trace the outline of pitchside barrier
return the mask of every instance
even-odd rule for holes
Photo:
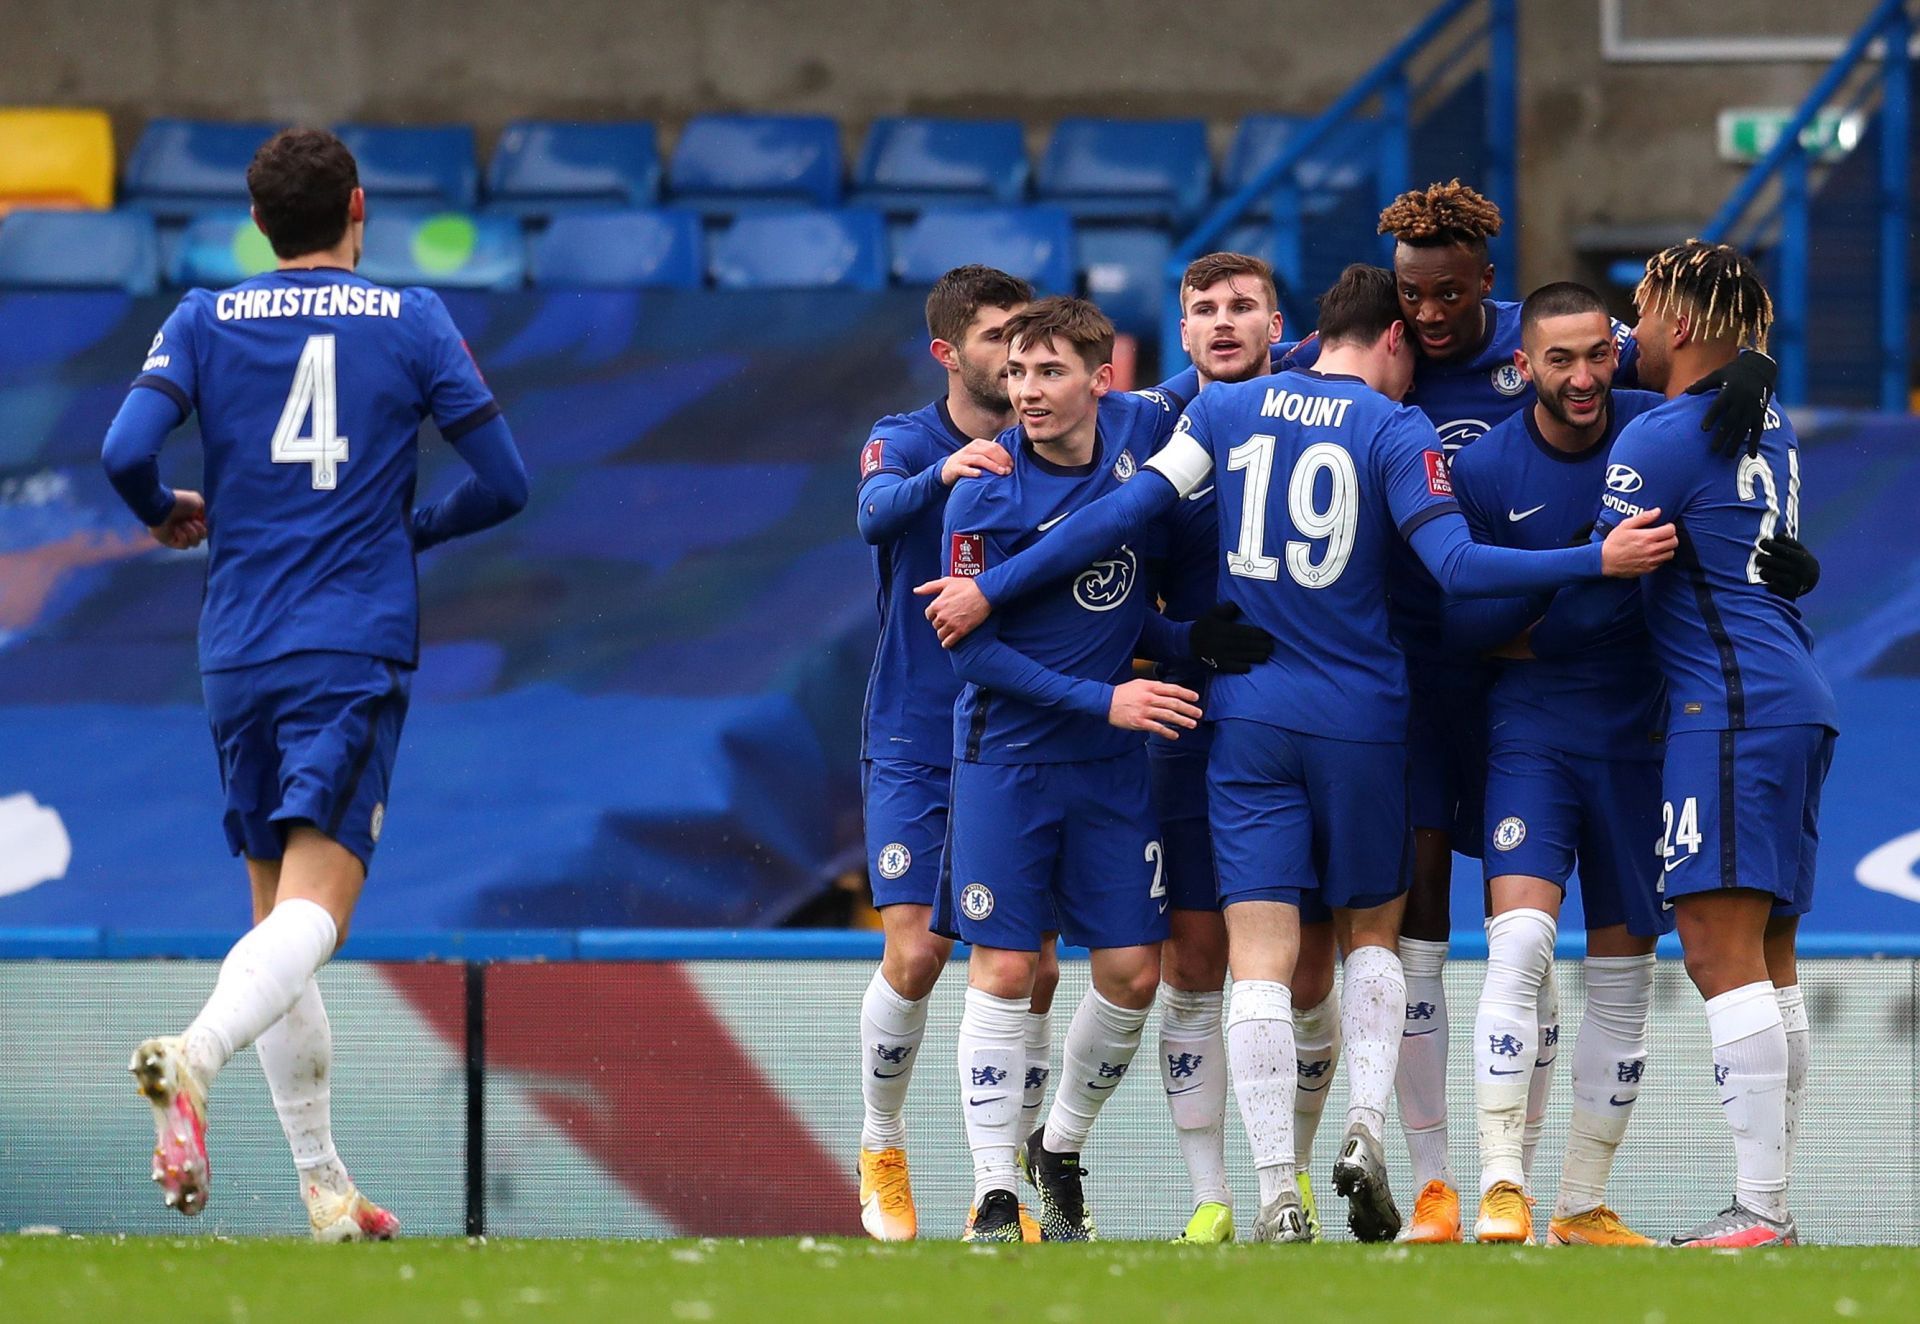
[[[360,1184],[418,1235],[618,1237],[857,1234],[858,1005],[880,949],[872,933],[480,932],[423,939],[360,936],[320,976],[336,1039],[332,1110],[339,1150]],[[211,1111],[212,1196],[207,1214],[190,1222],[165,1211],[146,1177],[152,1125],[124,1070],[131,1047],[146,1035],[183,1027],[208,992],[230,935],[139,935],[67,930],[0,934],[0,1230],[49,1225],[73,1232],[274,1235],[304,1230],[292,1169],[254,1053],[242,1053],[218,1080]],[[1813,1031],[1812,1072],[1795,1167],[1793,1204],[1805,1237],[1824,1243],[1920,1242],[1920,1052],[1916,1046],[1920,940],[1819,935],[1801,969]],[[1732,1149],[1713,1084],[1702,1006],[1678,961],[1659,963],[1649,1063],[1613,1185],[1613,1203],[1636,1228],[1662,1235],[1720,1208],[1732,1190]],[[1166,1238],[1184,1225],[1187,1192],[1155,1061],[1156,1018],[1130,1076],[1109,1102],[1085,1154],[1090,1205],[1108,1238]],[[936,991],[909,1102],[912,1174],[925,1236],[957,1237],[972,1190],[953,1056],[965,969],[957,963]],[[1477,1172],[1468,1052],[1485,942],[1461,936],[1446,976],[1453,1023],[1452,1161],[1464,1184]],[[1556,1190],[1570,1104],[1567,1081],[1584,1000],[1577,947],[1563,947],[1556,972],[1562,1023],[1555,1090],[1532,1181],[1544,1209]],[[1345,1235],[1327,1177],[1344,1122],[1345,1072],[1334,1082],[1312,1167],[1333,1236]],[[1228,1150],[1242,1224],[1251,1222],[1255,1187],[1244,1136],[1229,1103]],[[1055,1006],[1055,1069],[1068,1016],[1088,984],[1086,962],[1068,959]],[[1391,1121],[1387,1149],[1403,1211],[1414,1195],[1401,1139]]]

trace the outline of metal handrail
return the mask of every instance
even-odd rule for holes
[[[1292,199],[1275,196],[1276,232],[1289,220],[1297,233],[1299,198],[1290,181],[1295,168],[1339,126],[1374,97],[1381,97],[1400,121],[1388,129],[1396,138],[1384,155],[1401,178],[1381,179],[1382,192],[1407,187],[1412,92],[1408,68],[1465,12],[1483,4],[1488,12],[1483,31],[1490,48],[1487,133],[1492,152],[1484,192],[1510,218],[1515,209],[1513,156],[1517,122],[1515,87],[1517,0],[1443,0],[1415,28],[1287,143],[1286,147],[1241,188],[1215,205],[1174,249],[1165,270],[1166,312],[1162,342],[1166,363],[1179,362],[1179,282],[1188,263],[1206,250],[1261,198],[1290,192]],[[1511,224],[1489,244],[1499,282],[1513,280],[1516,249]],[[1284,255],[1277,274],[1283,284],[1297,284],[1299,271],[1288,270]],[[1297,214],[1289,218],[1280,216],[1285,202],[1290,200]]]
[[[1771,149],[1757,162],[1700,233],[1707,242],[1733,242],[1743,219],[1770,183],[1779,185],[1779,198],[1747,234],[1752,238],[1778,218],[1781,269],[1776,294],[1775,353],[1780,362],[1779,395],[1788,404],[1805,403],[1810,392],[1806,340],[1809,302],[1810,203],[1809,154],[1800,141],[1803,132],[1859,66],[1869,59],[1876,41],[1881,43],[1879,297],[1880,331],[1879,402],[1882,409],[1904,413],[1909,399],[1907,256],[1909,210],[1910,44],[1913,22],[1906,0],[1881,0],[1797,108]]]

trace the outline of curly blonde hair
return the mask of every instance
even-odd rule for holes
[[[1773,302],[1760,277],[1756,264],[1732,244],[1708,244],[1694,237],[1650,257],[1634,295],[1637,308],[1692,315],[1699,333],[1708,340],[1732,339],[1739,345],[1764,350],[1774,318]]]

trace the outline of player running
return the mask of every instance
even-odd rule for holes
[[[1033,299],[1029,283],[987,266],[962,266],[944,274],[925,302],[931,354],[948,375],[945,397],[909,414],[888,416],[875,424],[859,457],[858,524],[872,550],[881,630],[866,694],[862,763],[867,859],[884,933],[883,957],[860,1003],[861,1083],[864,1110],[859,1156],[861,1219],[868,1233],[879,1240],[912,1240],[917,1234],[917,1216],[908,1171],[904,1108],[934,986],[951,955],[952,941],[930,930],[934,895],[943,871],[952,756],[952,706],[961,684],[911,595],[913,586],[945,570],[942,514],[949,491],[962,478],[1010,473],[1013,459],[994,438],[1014,422],[1006,385],[1005,322]],[[1023,1114],[1029,1129],[1038,1118],[1049,1074],[1051,1001],[1060,976],[1054,945],[1043,944],[1024,1032]]]
[[[1129,537],[1216,474],[1221,528],[1220,596],[1276,637],[1273,659],[1242,677],[1219,677],[1209,690],[1216,735],[1208,770],[1211,826],[1235,982],[1226,1032],[1235,1091],[1252,1142],[1262,1205],[1255,1240],[1303,1241],[1308,1234],[1295,1182],[1292,1128],[1297,1073],[1289,982],[1297,960],[1301,902],[1312,895],[1332,907],[1345,965],[1341,1018],[1351,1085],[1348,1132],[1334,1171],[1335,1187],[1350,1200],[1349,1225],[1362,1240],[1386,1240],[1400,1229],[1379,1141],[1399,1047],[1405,987],[1396,950],[1410,851],[1406,815],[1406,663],[1389,635],[1384,587],[1390,561],[1404,538],[1449,590],[1466,594],[1528,593],[1585,577],[1637,575],[1671,555],[1674,533],[1644,514],[1608,547],[1529,552],[1475,546],[1452,500],[1438,435],[1420,412],[1392,403],[1407,388],[1414,362],[1390,272],[1355,265],[1321,303],[1322,364],[1260,380],[1215,385],[1191,405],[1173,439],[1146,466],[1165,482],[1138,482],[1065,521],[1046,542],[1001,567],[987,597],[1017,603],[1021,593]]]
[[[1715,1078],[1734,1138],[1737,1174],[1734,1201],[1720,1215],[1671,1239],[1675,1245],[1724,1248],[1795,1244],[1798,1234],[1788,1206],[1789,1151],[1805,1081],[1808,1034],[1794,957],[1798,919],[1811,907],[1820,796],[1837,733],[1833,693],[1812,655],[1811,637],[1796,607],[1763,583],[1764,544],[1779,531],[1796,535],[1801,477],[1797,439],[1785,416],[1770,410],[1758,455],[1742,458],[1731,475],[1706,452],[1697,425],[1709,402],[1683,391],[1749,346],[1764,345],[1772,320],[1772,304],[1753,264],[1736,249],[1690,240],[1653,257],[1636,292],[1642,381],[1667,393],[1668,403],[1637,418],[1619,436],[1610,458],[1598,527],[1617,528],[1653,504],[1672,512],[1681,537],[1677,557],[1642,586],[1653,646],[1668,687],[1668,738],[1663,771],[1663,887],[1676,916],[1689,975],[1705,999]]]
[[[1095,1231],[1085,1207],[1079,1153],[1102,1106],[1133,1061],[1159,978],[1159,946],[1167,931],[1164,861],[1151,817],[1144,732],[1174,737],[1198,721],[1197,694],[1181,686],[1129,677],[1137,643],[1166,661],[1189,656],[1204,627],[1172,625],[1151,608],[1133,548],[1122,547],[1099,559],[1084,557],[1071,583],[1012,608],[952,650],[953,666],[966,684],[954,709],[952,801],[946,883],[936,905],[936,928],[964,938],[973,946],[958,1051],[963,1113],[976,1173],[971,1240],[1020,1240],[1014,1191],[1020,1119],[1014,1085],[1022,1057],[1023,1024],[1044,934],[1057,923],[1065,939],[1091,948],[1092,987],[1072,1017],[1049,1118],[1026,1139],[1024,1162],[1039,1195],[1039,1222],[1048,1240],[1087,1240]],[[1175,422],[1175,412],[1158,396],[1111,393],[1113,325],[1085,300],[1049,298],[1007,320],[1008,383],[1021,423],[1001,438],[1015,462],[1010,476],[958,485],[944,512],[950,576],[971,577],[1038,541],[1072,511],[1130,480]]]
[[[171,1208],[195,1216],[210,1198],[205,1101],[219,1071],[241,1048],[255,1044],[295,1160],[314,1238],[323,1242],[391,1238],[399,1221],[360,1194],[337,1155],[330,1130],[331,1031],[314,975],[343,941],[386,815],[392,767],[418,658],[417,552],[511,517],[527,502],[527,477],[505,421],[437,294],[424,289],[387,290],[357,276],[366,209],[352,154],[328,132],[293,128],[266,141],[246,172],[255,221],[274,247],[278,268],[224,292],[190,291],[166,321],[105,439],[102,459],[117,491],[163,546],[211,545],[198,642],[205,700],[220,762],[229,848],[246,857],[256,925],[226,956],[210,999],[182,1034],[145,1040],[129,1066],[155,1114],[154,1176]],[[443,501],[413,509],[419,420],[428,415],[474,472]],[[169,432],[199,411],[207,494],[164,487],[156,459]]]
[[[1397,1096],[1418,1193],[1406,1240],[1420,1244],[1461,1240],[1458,1187],[1448,1157],[1446,1089],[1450,1020],[1443,979],[1451,921],[1452,852],[1480,854],[1486,741],[1485,692],[1490,677],[1483,663],[1448,654],[1441,641],[1442,595],[1418,557],[1400,556],[1392,569],[1393,630],[1409,659],[1411,791],[1415,854],[1400,954],[1409,988]],[[1513,361],[1520,344],[1520,304],[1490,298],[1495,273],[1486,242],[1500,233],[1504,220],[1495,204],[1457,179],[1405,192],[1380,214],[1379,231],[1396,239],[1393,263],[1402,316],[1418,358],[1406,403],[1420,409],[1436,427],[1449,457],[1534,403],[1535,391]],[[1758,431],[1776,369],[1763,354],[1746,355],[1701,390],[1727,383],[1712,418],[1727,453]],[[1619,326],[1620,385],[1633,386],[1637,350],[1625,326]],[[1311,337],[1292,352],[1287,361],[1310,367],[1320,348]]]

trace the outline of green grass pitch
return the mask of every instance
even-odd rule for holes
[[[1241,1320],[1431,1324],[1508,1319],[1615,1324],[1756,1324],[1763,1320],[1920,1320],[1920,1250],[1816,1247],[1761,1253],[1327,1246],[1200,1249],[1141,1243],[1033,1247],[893,1246],[830,1240],[607,1242],[414,1240],[379,1246],[320,1247],[301,1242],[37,1237],[0,1237],[0,1318],[14,1324],[42,1321],[380,1321],[829,1321],[845,1324],[925,1324],[932,1320],[1093,1324],[1133,1320],[1204,1324]]]

